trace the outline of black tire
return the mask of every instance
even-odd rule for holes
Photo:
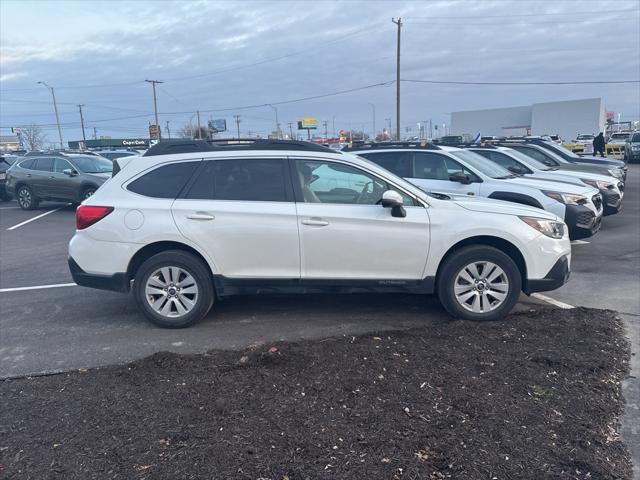
[[[456,251],[447,258],[441,268],[437,280],[437,291],[440,301],[447,312],[455,318],[470,320],[498,320],[509,314],[519,297],[522,287],[522,277],[518,267],[511,257],[494,247],[482,245],[464,247]],[[495,309],[476,313],[463,307],[454,294],[456,279],[463,268],[475,262],[486,262],[493,263],[502,269],[508,281],[508,288],[505,299]],[[489,303],[495,300],[488,289],[485,298],[489,297]],[[487,300],[484,300],[484,305],[487,306]]]
[[[34,194],[31,188],[27,185],[23,185],[18,188],[16,195],[16,199],[19,206],[24,210],[32,210],[36,209],[39,205],[39,200]]]
[[[94,194],[96,190],[96,188],[92,187],[86,187],[81,193],[81,195],[79,201],[81,202],[85,200]]]
[[[177,250],[170,250],[155,255],[146,260],[139,268],[135,275],[133,290],[134,297],[139,307],[145,316],[151,323],[164,328],[184,328],[192,325],[206,316],[214,302],[214,290],[210,271],[203,261],[188,252]],[[194,300],[195,304],[191,310],[181,316],[168,316],[162,315],[153,309],[145,292],[147,282],[152,275],[162,267],[176,267],[183,270],[193,277],[197,286],[198,293]],[[172,314],[178,312],[168,312]]]

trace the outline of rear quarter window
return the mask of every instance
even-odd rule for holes
[[[200,162],[198,161],[184,162],[170,164],[161,166],[147,173],[128,184],[127,189],[130,191],[144,196],[156,198],[176,198],[181,190],[190,179]]]

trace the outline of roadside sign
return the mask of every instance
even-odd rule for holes
[[[317,129],[318,123],[317,119],[313,118],[305,118],[300,121],[298,121],[298,130],[306,130]]]
[[[215,131],[218,132],[223,132],[227,130],[226,121],[226,119],[217,119],[213,120],[209,120],[208,124],[210,129]]]
[[[149,125],[149,136],[151,140],[158,140],[159,138],[159,127],[158,125],[152,124],[153,125]]]

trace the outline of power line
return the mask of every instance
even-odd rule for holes
[[[481,13],[477,13],[476,15],[460,16],[430,16],[426,17],[418,16],[413,16],[405,17],[405,19],[423,19],[428,20],[451,19],[473,19],[475,20],[487,18],[506,18],[529,17],[554,16],[572,16],[570,17],[586,15],[611,14],[615,14],[635,12],[636,13],[640,12],[640,9],[628,9],[624,10],[616,10],[614,11],[610,10],[588,11],[578,12],[536,13],[522,14],[500,15],[485,15]]]
[[[401,79],[401,82],[417,83],[436,84],[468,85],[510,85],[514,86],[521,85],[525,86],[530,85],[572,85],[595,84],[623,84],[640,83],[640,80],[622,80],[582,81],[558,81],[536,82],[482,82],[460,81],[421,80],[413,79]]]

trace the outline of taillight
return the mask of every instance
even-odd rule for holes
[[[81,205],[76,209],[76,228],[80,230],[84,229],[94,224],[109,215],[114,209],[114,207]]]

